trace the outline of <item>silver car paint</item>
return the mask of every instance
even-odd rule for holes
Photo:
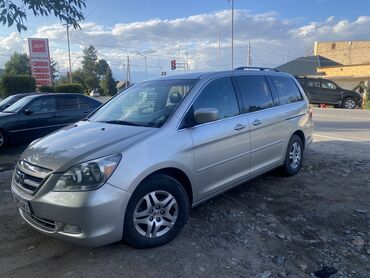
[[[28,194],[17,187],[13,176],[12,191],[18,198],[30,202],[33,213],[39,217],[56,221],[61,223],[77,225],[83,230],[79,235],[63,233],[62,227],[51,233],[39,227],[22,213],[22,217],[35,228],[42,232],[80,244],[90,246],[97,246],[120,240],[122,236],[124,215],[129,198],[143,179],[152,173],[167,168],[174,168],[183,172],[190,181],[193,198],[193,206],[243,182],[278,166],[283,163],[288,142],[293,133],[299,130],[304,133],[306,146],[312,142],[313,123],[310,119],[308,103],[303,91],[297,83],[304,97],[304,101],[272,108],[200,125],[182,130],[180,124],[185,114],[203,87],[212,80],[219,77],[246,74],[280,75],[283,73],[249,72],[230,71],[204,74],[177,75],[166,79],[199,77],[199,80],[162,128],[151,128],[114,125],[84,121],[65,128],[31,144],[21,156],[24,161],[49,169],[53,172],[35,195]],[[85,161],[118,153],[122,153],[122,160],[106,184],[97,190],[85,192],[52,192],[53,187],[60,175],[72,166]],[[262,122],[258,127],[253,124],[256,119]]]

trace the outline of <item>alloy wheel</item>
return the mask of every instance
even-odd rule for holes
[[[345,105],[345,108],[349,109],[353,109],[355,106],[356,105],[354,100],[352,99],[347,99],[345,102],[344,107]]]
[[[174,225],[176,221],[178,214],[178,205],[176,199],[169,193],[165,191],[152,191],[143,197],[138,203],[134,211],[133,218],[134,225],[137,232],[144,236],[148,237],[153,238],[159,237],[167,233]]]
[[[289,162],[292,169],[297,169],[300,164],[300,163],[302,156],[302,152],[300,144],[298,142],[294,142],[291,147],[290,149],[289,156]]]

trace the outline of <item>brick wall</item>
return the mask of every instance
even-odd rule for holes
[[[314,55],[320,55],[327,58],[342,64],[345,65],[370,64],[370,40],[368,41],[351,41],[315,42],[314,47]]]

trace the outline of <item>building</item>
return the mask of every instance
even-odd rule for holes
[[[340,64],[322,56],[318,55],[319,56],[312,56],[300,57],[286,63],[280,66],[276,67],[277,70],[289,73],[296,76],[314,76],[318,75],[317,68],[324,67],[331,67],[340,66]]]
[[[324,66],[319,66],[317,69],[317,74],[323,77],[334,81],[343,88],[352,89],[361,82],[365,82],[368,87],[370,84],[370,40],[368,41],[338,41],[316,42],[314,44],[314,54],[318,56],[322,56],[333,61],[338,63],[340,65]]]

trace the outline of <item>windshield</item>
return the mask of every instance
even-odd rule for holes
[[[16,100],[16,96],[14,95],[12,96],[10,96],[1,101],[0,102],[0,108],[4,107],[8,105],[8,106],[15,102]]]
[[[90,120],[93,121],[106,122],[114,124],[132,125],[152,127],[161,127],[177,107],[181,101],[195,84],[196,80],[157,80],[145,82],[135,85],[116,96],[113,100],[109,102],[91,116]]]
[[[23,108],[33,97],[34,96],[28,96],[26,97],[25,97],[16,102],[4,110],[3,112],[9,113],[13,113],[17,112]]]

